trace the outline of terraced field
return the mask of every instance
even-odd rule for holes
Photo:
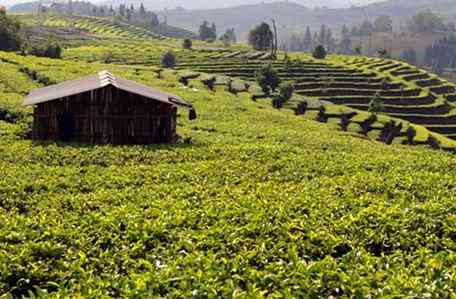
[[[377,95],[381,98],[384,104],[384,113],[397,119],[402,119],[415,124],[423,125],[433,132],[441,134],[454,139],[450,126],[444,128],[430,125],[411,116],[422,115],[432,118],[437,118],[453,112],[453,105],[440,95],[442,91],[448,92],[453,90],[452,86],[429,88],[419,85],[408,84],[402,81],[398,74],[385,75],[375,68],[365,68],[357,67],[356,62],[349,63],[346,59],[341,61],[333,59],[326,61],[317,61],[308,58],[295,60],[290,65],[278,60],[272,64],[282,79],[293,83],[297,95],[285,106],[294,110],[303,102],[309,103],[316,100],[324,104],[330,103],[345,106],[359,111],[368,110],[369,102]],[[202,61],[186,62],[179,64],[179,69],[190,69],[201,72],[218,74],[237,78],[248,81],[253,81],[257,70],[262,61],[233,58],[228,59],[215,57],[215,59],[203,62]],[[339,118],[348,112],[334,113],[328,113],[329,118]],[[354,124],[360,124],[364,119],[353,118],[350,122]],[[324,105],[328,111],[334,112],[335,107]],[[400,135],[405,136],[405,128]],[[446,97],[451,98],[451,94],[445,94]]]
[[[435,79],[403,69],[394,74],[388,74],[389,62],[351,57],[332,57],[322,62],[303,55],[293,55],[293,63],[273,62],[283,79],[295,83],[297,92],[284,109],[276,110],[253,81],[254,74],[260,64],[267,62],[267,53],[254,53],[240,46],[229,49],[215,49],[214,45],[194,42],[194,50],[182,50],[179,40],[112,38],[107,29],[99,32],[101,40],[65,49],[64,59],[51,59],[0,52],[0,246],[0,298],[67,298],[453,298],[456,290],[455,154],[422,146],[432,134],[447,150],[456,148],[455,141],[402,119],[380,114],[366,136],[357,132],[371,115],[365,111],[367,101],[379,91],[390,116],[403,114],[402,108],[421,109],[447,98],[451,107],[452,93],[439,95]],[[123,146],[31,142],[28,137],[32,110],[21,105],[22,98],[32,89],[106,70],[115,74],[177,95],[194,104],[199,118],[190,122],[183,111],[179,111],[177,131],[181,138],[177,145]],[[391,121],[401,126],[401,136],[390,147],[374,140]],[[176,52],[179,64],[176,69],[162,69],[158,66],[161,53],[170,49]],[[414,147],[402,145],[409,127],[415,128]],[[341,130],[340,121],[350,113],[348,132]],[[305,101],[308,105],[304,115],[293,113]],[[410,75],[417,81],[409,82],[401,78]]]
[[[282,80],[291,82],[295,87],[295,96],[284,107],[297,111],[301,104],[306,103],[308,109],[304,116],[309,119],[317,119],[319,110],[324,109],[321,120],[337,124],[349,115],[348,128],[353,133],[366,132],[362,127],[369,114],[364,113],[373,97],[379,96],[384,102],[383,114],[367,133],[370,138],[381,139],[382,130],[386,122],[393,121],[402,125],[401,132],[393,143],[411,143],[406,131],[411,127],[418,130],[413,142],[417,144],[426,144],[430,136],[436,137],[440,142],[442,148],[454,148],[456,144],[442,136],[455,139],[453,128],[448,121],[452,121],[453,105],[449,100],[453,100],[456,96],[447,92],[454,91],[452,87],[435,85],[440,79],[434,78],[429,82],[424,77],[430,75],[423,73],[415,74],[404,65],[397,62],[359,57],[333,56],[325,60],[318,61],[304,54],[291,54],[292,61],[288,64],[281,60],[273,61],[273,67],[277,69]],[[253,98],[262,98],[257,88],[250,88],[255,80],[255,73],[259,66],[270,61],[270,54],[266,52],[255,52],[244,46],[222,47],[217,43],[209,45],[195,40],[192,50],[182,49],[181,40],[157,38],[144,34],[131,27],[125,28],[106,19],[75,17],[71,19],[60,17],[51,17],[44,23],[57,28],[65,28],[73,23],[100,36],[100,41],[66,49],[64,53],[64,60],[104,63],[133,66],[143,71],[150,67],[160,67],[160,57],[166,51],[171,49],[176,55],[178,65],[176,69],[201,75],[190,75],[187,81],[197,81],[209,74],[218,74],[217,84],[226,84],[231,81],[229,89],[238,92],[250,91]],[[447,123],[430,124],[429,121],[437,122],[443,117]],[[418,80],[417,84],[406,80]],[[435,86],[425,86],[433,83]]]
[[[456,94],[456,85],[436,76],[404,63],[389,60],[369,59],[366,58],[362,59],[354,59],[347,61],[348,66],[358,67],[384,74],[398,82],[410,90],[417,91],[413,94],[407,95],[398,94],[395,98],[406,99],[415,104],[408,108],[408,103],[397,102],[397,110],[387,111],[390,115],[404,119],[424,126],[430,130],[454,139],[456,138],[456,112],[455,108]]]
[[[371,99],[377,95],[381,98],[384,104],[384,113],[393,117],[403,119],[424,126],[433,132],[441,134],[454,139],[456,138],[456,122],[454,102],[456,100],[455,85],[420,70],[395,61],[378,59],[337,57],[329,60],[320,62],[310,59],[293,61],[290,65],[286,65],[282,62],[274,62],[273,65],[283,80],[292,82],[298,95],[302,96],[302,101],[307,99],[316,99],[360,110],[367,110]],[[180,64],[178,68],[187,68],[203,72],[220,74],[240,78],[244,80],[254,80],[255,73],[262,61],[257,61],[232,58],[228,59],[217,58],[210,61],[185,62]],[[295,99],[288,107],[295,108],[301,101]]]
[[[76,16],[69,18],[65,17],[53,16],[46,19],[43,25],[53,27],[74,27],[86,30],[102,37],[119,38],[124,38],[137,40],[146,39],[153,39],[164,40],[166,37],[154,33],[150,31],[121,22],[114,23],[104,18],[90,17]]]

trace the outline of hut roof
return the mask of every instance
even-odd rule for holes
[[[119,89],[148,98],[172,105],[180,105],[190,107],[192,105],[174,95],[165,93],[135,82],[118,77],[116,77],[107,71],[101,71],[100,73],[74,80],[68,81],[38,89],[30,91],[28,95],[23,101],[23,105],[32,105],[55,100],[61,98],[78,94],[105,87],[106,86],[111,85]]]

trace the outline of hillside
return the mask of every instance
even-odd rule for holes
[[[217,9],[192,10],[172,9],[157,12],[163,19],[166,15],[169,24],[195,31],[204,20],[215,22],[221,33],[227,28],[234,27],[239,35],[245,35],[253,26],[262,21],[269,20],[273,17],[277,20],[282,32],[303,31],[307,25],[317,31],[322,23],[339,30],[344,24],[349,26],[358,25],[366,18],[373,20],[378,16],[385,15],[391,16],[397,25],[401,24],[421,10],[429,8],[444,15],[449,21],[456,16],[456,9],[452,0],[439,0],[433,1],[429,0],[411,1],[406,0],[400,1],[393,0],[357,7],[335,9],[331,8],[317,8],[313,9],[288,1],[269,3],[264,3]]]
[[[67,28],[81,23],[96,37],[78,45],[67,45],[62,59],[51,59],[0,52],[0,255],[0,294],[14,297],[29,296],[58,298],[73,297],[180,297],[187,298],[238,297],[242,298],[283,297],[417,297],[450,298],[456,291],[456,237],[454,153],[432,149],[425,143],[430,133],[449,150],[456,148],[455,142],[418,124],[381,114],[365,135],[360,133],[360,124],[371,115],[362,111],[371,92],[381,89],[387,109],[439,111],[450,85],[439,78],[396,61],[344,56],[335,56],[318,61],[301,54],[292,56],[292,64],[286,69],[281,61],[273,62],[284,80],[296,81],[297,95],[282,109],[275,109],[251,79],[253,71],[268,60],[266,53],[254,53],[244,47],[222,49],[195,40],[194,50],[182,50],[180,40],[143,36],[130,27],[113,28],[111,23],[86,21],[82,17],[75,20],[48,19],[49,27]],[[181,109],[177,115],[179,142],[175,145],[121,146],[31,142],[28,137],[32,110],[21,105],[22,98],[32,89],[96,73],[102,70],[175,94],[194,104],[199,117],[191,122]],[[402,134],[389,146],[376,141],[385,125],[393,121],[407,129],[413,126],[417,133],[411,145],[402,145],[406,137]],[[178,67],[160,70],[159,59],[163,51],[172,49],[177,55]],[[345,132],[338,125],[341,115],[356,112]],[[305,99],[309,103],[304,114],[296,115],[293,108]],[[216,81],[212,90],[204,83],[211,75]],[[443,119],[448,112],[439,112],[436,118]],[[398,112],[388,111],[392,115],[401,117]]]
[[[157,10],[172,9],[179,7],[192,10],[197,9],[209,9],[233,7],[243,5],[255,5],[259,3],[266,3],[277,2],[277,0],[268,0],[264,1],[254,0],[233,0],[227,1],[217,0],[209,2],[200,0],[189,1],[181,0],[170,0],[152,1],[148,0],[144,1],[136,0],[131,0],[127,2],[139,5],[141,2],[150,9]],[[327,7],[336,8],[349,7],[353,5],[363,5],[374,2],[378,2],[382,0],[325,0],[324,2],[316,0],[294,0],[294,2],[306,7],[312,8],[319,7]],[[103,2],[116,5],[125,3],[120,0],[109,0]]]

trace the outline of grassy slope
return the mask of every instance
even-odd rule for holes
[[[296,117],[290,113],[272,109],[269,104],[253,102],[246,93],[236,97],[221,90],[214,93],[195,85],[196,90],[178,85],[172,72],[165,72],[165,79],[157,80],[152,72],[142,71],[137,76],[133,68],[35,59],[36,63],[51,80],[62,80],[105,68],[119,74],[183,96],[195,104],[200,116],[195,122],[188,122],[184,111],[179,119],[178,133],[193,140],[193,145],[161,146],[86,146],[58,144],[40,145],[19,138],[20,126],[0,122],[0,167],[3,171],[0,183],[0,226],[9,228],[0,230],[0,293],[24,294],[35,285],[53,292],[54,296],[73,294],[85,296],[203,296],[228,295],[249,297],[300,295],[319,297],[333,295],[396,295],[423,296],[428,293],[443,298],[455,290],[455,246],[454,159],[452,155],[419,147],[389,146],[336,133],[327,126]]]
[[[25,117],[15,124],[0,121],[0,226],[8,229],[0,229],[0,293],[19,295],[47,290],[55,297],[73,295],[87,297],[111,296],[228,297],[302,296],[315,298],[333,296],[370,296],[450,297],[456,286],[455,243],[456,217],[454,155],[421,147],[391,146],[358,138],[335,130],[335,125],[326,125],[295,116],[288,110],[277,111],[266,101],[251,102],[249,94],[231,95],[221,87],[212,93],[195,80],[186,89],[179,83],[175,72],[165,71],[163,79],[157,79],[151,68],[43,59],[0,53],[2,60],[0,71],[1,104]],[[180,111],[178,133],[193,143],[173,146],[96,146],[53,143],[35,144],[20,137],[30,111],[17,105],[26,91],[42,85],[18,71],[21,65],[36,70],[41,77],[56,82],[107,69],[114,73],[182,96],[195,104],[200,118],[189,122],[185,111]],[[142,44],[130,43],[114,50],[130,58]],[[80,48],[68,54],[82,54]]]

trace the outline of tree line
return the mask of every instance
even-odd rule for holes
[[[62,49],[58,43],[51,37],[50,37],[44,42],[40,44],[36,44],[32,45],[21,33],[21,24],[14,18],[7,16],[5,9],[0,9],[0,50],[7,51],[21,51],[21,53],[25,55],[29,54],[37,56],[56,58],[60,58],[62,54]]]
[[[199,27],[199,36],[201,40],[212,42],[216,40],[217,38],[224,43],[224,45],[228,46],[237,41],[237,40],[234,28],[228,28],[224,33],[219,36],[217,34],[217,28],[214,22],[213,21],[210,25],[208,21],[204,21]]]

